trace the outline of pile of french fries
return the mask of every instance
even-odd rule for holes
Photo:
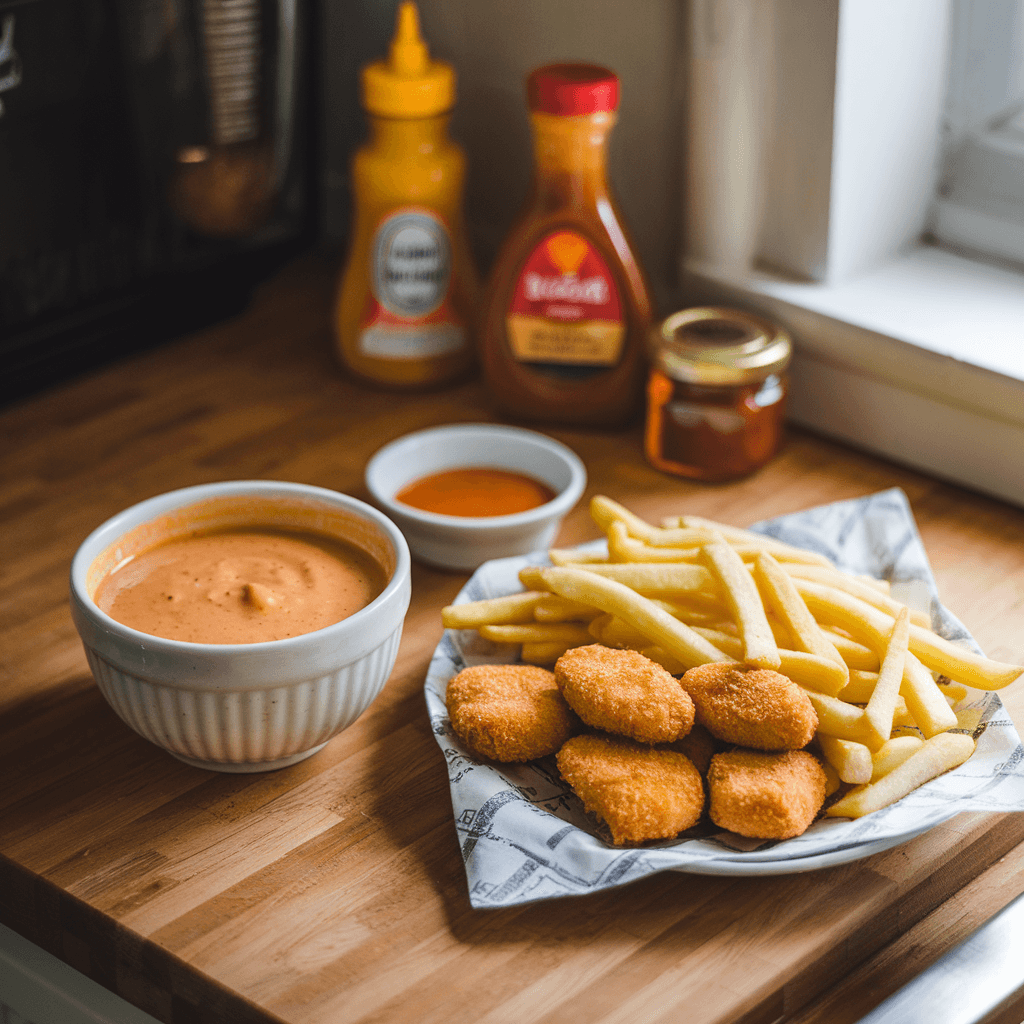
[[[705,662],[732,662],[779,671],[799,684],[818,714],[817,742],[836,791],[843,783],[853,786],[826,809],[827,815],[856,818],[893,803],[925,782],[966,761],[974,751],[973,735],[981,712],[977,707],[953,710],[968,694],[967,688],[997,691],[1023,676],[1024,667],[998,663],[954,645],[932,631],[928,618],[891,598],[887,582],[843,573],[821,556],[745,530],[687,515],[653,526],[608,497],[593,497],[590,512],[607,537],[609,556],[551,549],[552,567],[529,566],[520,572],[523,593],[445,607],[441,618],[448,629],[475,629],[489,641],[521,645],[521,661],[550,666],[568,649],[592,643],[638,650],[676,675]]]

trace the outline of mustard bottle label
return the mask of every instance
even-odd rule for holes
[[[584,377],[617,365],[622,355],[626,332],[620,297],[613,277],[604,259],[584,236],[569,230],[558,230],[545,235],[527,257],[515,286],[506,319],[507,334],[512,355],[517,360],[558,376]]]
[[[451,243],[447,226],[431,212],[417,208],[405,208],[394,212],[381,221],[375,233],[370,254],[370,296],[360,325],[359,348],[364,355],[388,359],[420,359],[454,353],[464,348],[467,341],[465,328],[449,301],[452,267]]]

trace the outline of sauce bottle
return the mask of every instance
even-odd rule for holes
[[[455,101],[455,74],[450,65],[432,60],[420,35],[417,7],[412,1],[400,4],[388,59],[368,64],[361,72],[362,102],[369,116],[370,138],[355,154],[352,173],[354,208],[352,238],[338,297],[335,316],[336,341],[341,360],[353,374],[369,382],[399,388],[419,388],[443,384],[468,372],[475,362],[470,333],[479,283],[471,259],[461,208],[465,171],[465,154],[448,136],[449,113]]]
[[[619,95],[619,78],[606,68],[584,64],[557,64],[536,69],[526,80],[534,142],[535,171],[527,203],[504,243],[489,280],[481,315],[481,359],[486,383],[497,406],[515,418],[582,425],[611,426],[627,423],[638,409],[643,390],[645,339],[652,314],[648,288],[606,181],[607,139],[616,119]]]

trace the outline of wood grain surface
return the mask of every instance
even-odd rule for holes
[[[445,764],[431,733],[421,692],[429,658],[442,633],[439,612],[467,578],[414,566],[413,599],[393,677],[368,712],[317,755],[286,770],[260,775],[222,775],[186,766],[134,735],[107,706],[91,678],[68,612],[67,574],[77,544],[102,520],[144,497],[202,481],[257,477],[309,482],[367,498],[361,474],[378,446],[410,430],[442,422],[495,420],[478,382],[431,394],[395,397],[347,381],[332,359],[327,317],[333,283],[331,269],[312,259],[297,263],[261,290],[244,317],[46,393],[0,413],[0,921],[168,1024],[284,1021],[288,1024],[642,1022],[687,1020],[687,1024],[852,1021],[1024,889],[1020,870],[1024,815],[963,815],[901,847],[843,867],[787,877],[742,879],[663,874],[618,890],[507,910],[471,910],[451,812]],[[660,474],[643,462],[638,428],[616,433],[550,430],[582,456],[591,478],[585,500],[567,518],[557,543],[567,546],[599,535],[586,514],[586,497],[604,492],[652,520],[687,511],[737,525],[899,485],[907,492],[945,604],[962,619],[989,655],[1008,662],[1024,660],[1024,512],[797,431],[773,465],[741,482],[707,487]],[[1024,694],[1012,691],[1006,697],[1016,721],[1024,721]]]

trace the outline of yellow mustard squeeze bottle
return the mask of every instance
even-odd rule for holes
[[[388,59],[368,64],[361,72],[362,101],[369,119],[370,137],[354,156],[352,177],[354,210],[351,242],[335,310],[336,341],[341,360],[353,374],[369,382],[396,388],[424,388],[442,384],[466,374],[475,363],[471,335],[478,282],[469,249],[461,207],[465,172],[465,154],[448,136],[449,115],[455,99],[455,75],[450,65],[432,60],[420,34],[417,6],[410,0],[400,5]]]

